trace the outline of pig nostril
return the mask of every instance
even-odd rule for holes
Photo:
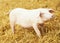
[[[52,17],[53,17],[53,16],[52,15]]]
[[[54,18],[54,16],[51,17]]]
[[[53,19],[55,16],[52,16]]]

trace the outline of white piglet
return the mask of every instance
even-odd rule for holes
[[[51,9],[45,8],[41,8],[29,10],[21,8],[16,8],[12,10],[11,9],[9,16],[10,20],[10,24],[13,34],[14,32],[14,28],[15,24],[17,24],[25,28],[33,27],[33,28],[38,36],[40,37],[41,35],[37,25],[38,23],[41,24],[50,19],[53,17],[53,13],[52,15],[53,10]]]

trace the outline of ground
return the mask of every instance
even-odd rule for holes
[[[0,0],[0,43],[60,43],[60,0]],[[30,9],[44,8],[50,8],[54,9],[55,13],[54,11],[55,18],[51,19],[50,21],[46,22],[44,26],[39,28],[39,29],[44,28],[45,33],[44,34],[43,36],[39,38],[36,34],[34,30],[32,29],[34,28],[29,29],[31,28],[27,29],[25,29],[18,25],[16,25],[15,30],[16,28],[15,33],[14,35],[11,30],[10,26],[9,22],[10,24],[9,19],[9,11],[15,8],[19,8],[17,7],[21,8]]]

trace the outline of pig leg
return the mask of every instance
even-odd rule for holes
[[[35,31],[39,38],[41,36],[40,32],[38,28],[37,24],[33,24],[33,27]]]
[[[10,16],[10,25],[13,33],[15,33],[15,30],[14,32],[15,28],[15,17],[14,16]]]
[[[15,30],[15,26],[13,21],[10,21],[10,25],[13,33],[15,33],[14,28]]]

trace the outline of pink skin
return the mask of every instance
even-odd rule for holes
[[[34,30],[34,29],[38,37],[40,37],[41,35],[40,31],[39,30],[37,25],[39,22],[40,24],[44,23],[46,21],[52,18],[53,14],[49,12],[50,10],[52,11],[51,9],[47,9],[47,8],[39,8],[39,9],[27,10],[27,9],[17,8],[12,10],[12,11],[10,12],[9,17],[10,18],[10,25],[13,33],[14,33],[14,26],[15,26],[15,24],[21,25],[19,25],[25,28],[33,27]],[[42,15],[40,13],[44,13]],[[40,15],[41,15],[41,16]],[[42,17],[41,17],[42,16]]]

